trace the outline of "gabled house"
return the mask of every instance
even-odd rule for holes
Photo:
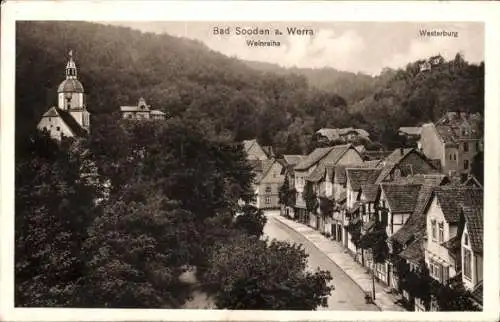
[[[313,151],[300,163],[294,168],[295,174],[295,188],[297,192],[296,205],[295,211],[303,222],[309,222],[309,215],[306,210],[306,204],[303,196],[304,188],[309,177],[320,165],[320,163],[327,164],[333,166],[340,164],[350,164],[363,163],[362,158],[358,151],[351,145],[347,144],[348,145],[339,145],[331,147],[317,148]]]
[[[250,160],[268,160],[269,158],[268,156],[262,147],[257,141],[256,139],[251,139],[253,140],[247,140],[243,141],[243,144],[244,150],[247,155],[247,159]]]
[[[300,163],[307,156],[303,155],[283,155],[281,161],[283,166],[282,173],[287,180],[288,178],[289,189],[289,193],[294,193],[295,195],[294,199],[296,198],[294,169],[296,165]],[[282,204],[281,207],[282,214],[283,214],[292,218],[295,218],[294,207],[295,209],[295,202],[293,202],[293,205],[286,205]]]
[[[280,209],[279,198],[279,190],[284,181],[284,174],[283,169],[284,167],[282,163],[275,159],[265,160],[260,161],[261,165],[261,168],[255,179],[256,187],[256,207],[260,209]]]
[[[133,120],[166,120],[166,113],[159,110],[151,109],[151,105],[148,105],[142,96],[138,101],[137,105],[125,106],[120,106],[120,110],[122,114],[122,119]]]
[[[484,220],[482,207],[473,206],[471,207],[463,206],[462,209],[464,224],[463,232],[461,236],[461,242],[462,282],[465,288],[470,291],[472,295],[472,299],[478,306],[482,307],[483,303],[483,256]]]
[[[381,187],[377,200],[377,205],[379,217],[379,221],[386,227],[386,232],[388,239],[402,228],[413,213],[417,203],[418,196],[421,186],[420,184],[413,184],[383,183]],[[381,280],[389,286],[393,288],[393,273],[391,261],[387,259],[386,263],[377,265],[377,274]],[[388,242],[389,252],[392,252],[391,246]]]
[[[426,229],[425,260],[426,264],[429,269],[431,277],[443,284],[447,284],[449,279],[455,276],[462,269],[461,260],[461,243],[462,235],[460,234],[461,226],[460,228],[462,207],[482,208],[483,202],[483,193],[482,189],[471,187],[444,186],[435,188],[430,202],[425,212],[426,216]]]
[[[429,160],[415,149],[413,148],[400,148],[395,150],[382,161],[380,163],[380,167],[382,167],[382,171],[376,181],[378,183],[389,182],[401,177],[412,176],[418,174],[438,174],[439,172]]]
[[[352,239],[352,235],[348,226],[363,225],[363,220],[366,201],[361,198],[362,194],[361,189],[362,184],[373,184],[380,173],[382,169],[378,168],[346,168],[346,192],[347,200],[346,204],[347,208],[345,213],[346,219],[345,221],[348,225],[344,227],[344,234],[348,250],[357,255],[358,250]]]
[[[448,175],[455,173],[469,173],[471,169],[471,164],[474,157],[477,153],[483,150],[482,142],[483,136],[483,122],[482,117],[479,113],[475,114],[452,112],[448,112],[444,117],[437,122],[424,124],[422,128],[420,143],[424,154],[431,159],[440,159],[442,171]]]

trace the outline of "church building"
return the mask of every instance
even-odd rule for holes
[[[85,136],[90,130],[90,113],[86,110],[84,87],[77,77],[77,68],[73,58],[72,50],[70,50],[65,72],[66,78],[59,86],[57,91],[58,95],[58,105],[51,107],[48,111],[44,113],[37,127],[41,131],[48,131],[51,137],[55,139],[60,140],[63,136],[68,137],[78,137]]]

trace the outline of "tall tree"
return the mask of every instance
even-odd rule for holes
[[[63,142],[59,145],[50,139],[48,135],[34,132],[16,147],[15,203],[15,306],[70,306],[78,303],[81,291],[82,280],[85,275],[85,264],[86,256],[82,246],[87,236],[87,229],[98,211],[94,201],[97,195],[93,186],[85,183],[80,174],[82,166],[79,155],[73,155],[70,149],[71,142]]]
[[[328,285],[332,278],[328,271],[317,271],[313,273],[306,270],[307,255],[299,246],[277,241],[268,242],[254,237],[242,237],[231,240],[231,243],[220,245],[214,252],[210,260],[210,268],[205,275],[206,286],[214,295],[217,308],[230,309],[314,310],[320,306],[326,306],[327,297],[332,290],[332,286]]]

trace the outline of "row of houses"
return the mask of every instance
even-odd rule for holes
[[[482,282],[483,190],[481,185],[470,173],[470,167],[453,167],[449,161],[471,162],[475,155],[482,150],[481,140],[470,128],[469,115],[449,114],[438,122],[421,127],[418,139],[422,144],[416,148],[400,148],[385,154],[379,154],[380,158],[368,158],[351,143],[315,149],[309,155],[284,155],[277,158],[261,149],[261,161],[255,161],[254,171],[257,175],[255,191],[257,197],[256,206],[262,209],[280,209],[282,214],[315,228],[334,242],[341,244],[359,264],[366,266],[389,291],[400,293],[408,307],[417,311],[447,309],[441,307],[436,297],[425,298],[406,281],[410,274],[418,275],[426,270],[435,285],[461,287],[469,291],[469,299],[478,308],[482,308]],[[369,236],[382,236],[388,251],[383,260],[374,258]],[[253,142],[251,149],[245,149],[250,154],[255,153],[257,142]],[[457,128],[457,117],[466,124]],[[427,155],[426,151],[439,152],[439,158],[434,154]],[[429,142],[439,146],[430,149]],[[433,134],[437,136],[437,140],[430,140]]]

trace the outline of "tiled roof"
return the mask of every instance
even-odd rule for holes
[[[405,184],[427,184],[433,186],[437,186],[446,181],[447,179],[446,175],[442,174],[416,174],[416,175],[404,177],[397,178],[392,181],[392,183]]]
[[[320,163],[312,173],[307,176],[306,180],[313,182],[318,182],[325,177],[325,165]]]
[[[448,112],[445,116],[438,121],[435,125],[436,130],[441,139],[446,143],[456,144],[459,140],[466,139],[479,139],[483,136],[482,121],[482,116],[478,114],[452,112]]]
[[[44,113],[42,117],[60,117],[61,119],[67,126],[75,137],[82,137],[87,135],[88,134],[86,130],[80,125],[70,113],[57,107],[52,106],[46,113]]]
[[[366,162],[355,164],[351,164],[337,165],[333,166],[334,174],[334,182],[340,184],[344,185],[347,182],[346,171],[347,168],[358,169],[375,168],[372,163],[368,162],[364,161]],[[328,164],[327,167],[328,169]]]
[[[480,207],[469,207],[463,206],[463,211],[466,222],[468,232],[472,250],[477,253],[483,253],[483,238],[484,234],[483,211]]]
[[[459,249],[460,249],[461,245],[461,241],[460,236],[456,235],[448,240],[448,241],[442,243],[441,245],[453,253]]]
[[[418,239],[413,242],[405,249],[399,254],[399,256],[415,263],[419,263],[424,259],[425,255],[424,246],[422,240]]]
[[[81,126],[69,112],[58,109],[58,112],[63,120],[71,130],[75,136],[80,136],[80,137],[84,136],[88,134],[86,130],[83,128]]]
[[[402,148],[400,149],[396,149],[385,159],[382,162],[383,169],[380,174],[375,183],[382,183],[398,164],[411,153],[420,153],[413,148]]]
[[[426,226],[426,222],[425,209],[430,200],[435,186],[431,184],[422,184],[417,199],[414,211],[408,219],[404,226],[394,234],[391,238],[404,245],[414,237],[417,237],[425,233]]]
[[[244,140],[243,143],[244,148],[245,152],[248,152],[253,145],[253,143],[254,145],[257,141],[254,139],[250,140]]]
[[[483,281],[480,281],[473,290],[471,294],[472,298],[476,301],[482,305],[483,303]]]
[[[303,155],[283,155],[283,159],[285,160],[288,165],[293,165],[293,166],[298,164],[307,156]]]
[[[375,184],[362,184],[361,187],[362,193],[365,197],[365,200],[369,202],[375,202],[377,195],[379,187],[379,185]]]
[[[331,147],[317,148],[313,151],[300,163],[294,168],[297,170],[306,170],[326,157],[331,153],[331,154],[326,161],[330,164],[335,164],[343,155],[348,149],[352,148],[352,145],[348,144],[346,145],[339,145]]]
[[[382,169],[364,168],[346,168],[346,174],[351,186],[352,190],[355,191],[360,190],[361,184],[366,183],[374,183],[379,174]]]
[[[371,168],[379,167],[381,162],[381,160],[366,160],[368,161],[364,161],[364,165]]]
[[[460,206],[471,207],[483,207],[483,190],[480,188],[464,186],[443,186],[435,189],[434,193],[439,203],[446,220],[450,223],[454,223],[460,221]]]
[[[388,204],[390,208],[392,213],[413,213],[415,209],[417,202],[418,195],[421,185],[415,184],[399,184],[387,183],[380,185],[383,191],[386,198]]]
[[[364,150],[363,155],[366,159],[373,160],[377,160],[384,159],[392,153],[392,151],[365,151]]]
[[[422,130],[422,128],[420,127],[400,127],[399,130],[399,132],[404,133],[410,135],[420,135]]]
[[[256,178],[256,182],[260,183],[260,182],[266,175],[272,167],[272,166],[275,161],[273,160],[263,160],[261,161],[262,167],[262,171],[258,173],[257,174]]]

